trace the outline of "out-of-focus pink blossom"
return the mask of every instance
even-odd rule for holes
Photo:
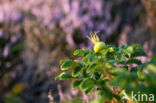
[[[9,45],[6,45],[4,48],[3,53],[4,58],[5,57],[8,56],[9,52]]]

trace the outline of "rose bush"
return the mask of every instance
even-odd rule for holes
[[[134,44],[130,46],[128,45],[123,45],[119,47],[116,47],[112,45],[105,45],[101,44],[97,45],[96,44],[100,42],[100,41],[97,35],[97,32],[91,32],[91,37],[87,37],[95,44],[94,49],[94,50],[88,49],[79,49],[74,52],[74,55],[77,56],[81,57],[81,61],[75,60],[61,60],[61,69],[63,72],[58,76],[55,78],[60,80],[73,79],[72,88],[79,88],[88,95],[93,91],[96,91],[98,98],[90,102],[93,103],[101,103],[105,102],[118,103],[125,101],[129,102],[134,100],[132,99],[130,95],[132,91],[136,93],[141,90],[141,93],[149,94],[151,93],[155,95],[156,94],[155,89],[156,91],[156,57],[153,57],[150,61],[146,62],[143,62],[137,58],[141,56],[147,57],[147,55],[143,50],[139,44]],[[125,99],[122,99],[124,93],[126,93],[130,98],[129,100]],[[72,72],[67,72],[65,71],[72,68]],[[141,101],[145,102],[145,98]],[[95,47],[99,49],[95,50]]]

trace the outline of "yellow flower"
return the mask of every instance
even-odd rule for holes
[[[93,42],[94,46],[94,52],[97,53],[101,50],[105,48],[106,46],[107,45],[103,42],[100,42],[100,40],[98,36],[97,37],[97,33],[99,33],[99,31],[95,32],[97,31],[94,32],[90,32],[90,38],[88,35],[87,38]]]
[[[93,32],[90,32],[90,38],[88,35],[87,38],[92,41],[94,45],[98,42],[100,41],[98,35],[97,37],[97,33],[99,33],[99,31],[95,32],[97,31]]]

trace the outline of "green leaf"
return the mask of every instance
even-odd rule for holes
[[[141,64],[135,67],[133,67],[129,70],[132,72],[135,72],[139,70],[143,70],[141,69],[145,68],[145,66],[149,63],[144,63],[142,64]]]
[[[101,96],[100,96],[96,99],[91,101],[90,103],[104,103],[104,98]]]
[[[152,64],[153,63],[149,63],[146,68],[152,73],[155,73],[156,75],[156,65]]]
[[[147,57],[147,54],[143,51],[139,51],[132,53],[131,57],[134,57],[143,56]]]
[[[56,79],[64,80],[69,79],[73,79],[72,75],[71,74],[66,72],[62,72],[60,75],[55,78]]]
[[[145,80],[146,78],[146,73],[142,72],[143,71],[138,71],[137,73],[139,80]]]
[[[109,88],[105,86],[101,87],[103,88],[97,88],[98,95],[99,93],[103,98],[105,100],[111,100],[113,97],[113,95]]]
[[[108,52],[114,52],[115,48],[113,47],[109,47],[108,50]]]
[[[59,63],[62,64],[67,60],[60,60]]]
[[[86,54],[84,58],[83,56],[82,62],[84,62],[86,66],[87,65],[88,65],[92,62],[94,62],[92,61],[96,59],[93,59],[93,55],[91,54],[87,54],[87,56]]]
[[[101,65],[97,65],[93,64],[88,67],[86,72],[88,73],[95,72],[101,72],[102,70],[102,69]]]
[[[78,65],[78,63],[71,60],[66,60],[66,62],[65,60],[61,66],[61,70],[66,70],[77,65]]]
[[[156,56],[153,56],[149,63],[150,64],[152,64],[156,66]]]
[[[85,94],[88,95],[94,90],[94,87],[90,87],[92,88],[87,88],[89,89],[85,90]]]
[[[83,56],[89,53],[95,53],[91,50],[87,49],[76,49],[78,50],[74,51],[74,55],[79,56]]]
[[[95,72],[93,76],[94,79],[96,80],[100,79],[101,75],[101,73],[99,72]]]
[[[83,80],[75,80],[72,84],[72,88],[76,88],[79,87],[82,81]]]
[[[81,73],[80,73],[75,77],[79,79],[83,78],[83,74]]]
[[[90,56],[89,58],[89,62],[94,62],[95,59],[98,59],[93,56]]]
[[[147,57],[147,55],[143,50],[140,44],[134,44],[132,45],[133,49],[133,52],[131,56],[132,57],[144,56]]]
[[[120,47],[121,49],[125,49],[129,46],[127,45],[121,45]]]
[[[141,46],[136,47],[138,46],[133,46],[134,50],[134,51],[131,56],[132,57],[144,56],[147,57],[147,55],[143,50],[141,47]]]
[[[153,56],[151,60],[151,61],[155,61],[156,63],[156,56]]]
[[[82,69],[82,67],[80,66],[78,66],[74,68],[72,74],[74,76],[78,75]]]
[[[132,89],[132,86],[133,88],[136,84],[134,83],[137,83],[138,79],[138,76],[136,72],[128,72],[127,70],[123,70],[123,69],[118,68],[111,71],[114,73],[115,78],[112,79],[110,85],[116,87],[124,88],[125,90],[125,88],[128,89]]]
[[[135,59],[129,59],[127,62],[127,64],[134,64],[134,63],[139,65],[142,64],[141,60]]]
[[[94,87],[95,83],[96,82],[92,79],[88,78],[83,81],[82,82],[80,86],[81,90],[84,91],[92,87]]]
[[[82,76],[84,77],[82,78],[89,78],[90,76],[89,77],[90,74],[85,71],[87,70],[83,70]]]
[[[134,51],[132,46],[128,46],[127,49],[127,50],[129,53],[133,53],[133,51]]]

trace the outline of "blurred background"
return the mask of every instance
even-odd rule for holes
[[[150,58],[152,56],[156,54],[156,0],[0,0],[0,103],[49,103],[48,96],[48,92],[51,88],[52,94],[56,102],[69,103],[67,102],[76,99],[83,99],[88,100],[93,98],[85,95],[78,90],[71,90],[71,81],[58,81],[54,80],[55,76],[56,76],[60,73],[59,62],[60,59],[73,59],[75,58],[72,54],[75,49],[82,48],[89,48],[91,49],[93,45],[86,37],[92,31],[100,31],[99,35],[101,40],[108,44],[113,44],[117,46],[121,45],[126,44],[130,45],[134,43],[140,43]]]

